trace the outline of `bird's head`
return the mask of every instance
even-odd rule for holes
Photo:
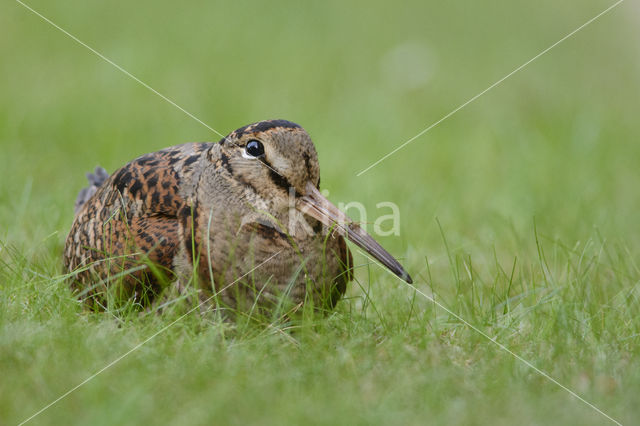
[[[319,169],[317,153],[309,135],[303,128],[296,124],[285,120],[267,120],[245,126],[234,131],[220,141],[222,162],[238,181],[253,188],[258,194],[270,200],[276,205],[286,207],[290,191],[294,191],[299,194],[305,194],[307,182],[311,182],[317,188],[319,184]]]
[[[268,200],[275,209],[284,211],[292,206],[298,211],[316,220],[337,232],[366,251],[397,275],[408,282],[412,282],[411,278],[398,262],[368,234],[320,193],[319,188],[320,179],[318,157],[315,147],[309,135],[300,125],[284,120],[266,120],[242,127],[234,131],[220,141],[216,156],[212,159],[219,167],[223,167],[237,183],[253,192],[262,199]]]

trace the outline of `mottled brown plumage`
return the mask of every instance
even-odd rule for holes
[[[142,302],[151,302],[168,284],[182,289],[195,273],[201,298],[205,299],[222,289],[220,296],[223,303],[234,308],[250,307],[257,298],[260,305],[268,305],[284,295],[298,303],[312,298],[317,305],[333,307],[345,291],[347,283],[352,279],[352,258],[344,240],[343,234],[363,247],[370,243],[361,229],[350,222],[324,219],[332,214],[321,212],[327,205],[317,191],[320,179],[316,150],[309,136],[299,125],[283,120],[272,120],[255,123],[236,130],[217,143],[188,143],[144,155],[132,161],[104,180],[95,177],[89,189],[80,194],[76,215],[65,245],[64,262],[67,271],[78,272],[73,283],[81,298],[100,302],[102,295],[116,281],[122,282],[125,295]],[[242,279],[237,279],[274,255],[277,255]]]

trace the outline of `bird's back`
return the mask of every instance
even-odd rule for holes
[[[190,143],[176,146],[142,156],[132,161],[101,182],[94,175],[90,175],[90,187],[82,190],[79,195],[73,224],[65,243],[64,262],[66,269],[77,274],[74,278],[75,285],[85,299],[103,293],[113,280],[121,280],[127,290],[141,300],[151,300],[160,288],[160,280],[163,275],[171,279],[174,259],[180,249],[181,235],[189,226],[184,222],[188,215],[183,213],[191,208],[191,196],[199,171],[200,160],[212,143]]]

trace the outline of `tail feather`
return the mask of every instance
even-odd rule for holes
[[[99,187],[105,182],[109,175],[105,169],[99,166],[95,168],[94,173],[87,173],[86,176],[89,182],[89,186],[81,189],[77,197],[74,207],[74,212],[77,213],[80,209],[96,192]]]

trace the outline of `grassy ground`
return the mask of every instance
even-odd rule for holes
[[[334,202],[361,200],[375,219],[377,202],[394,201],[401,209],[401,236],[379,239],[408,266],[416,286],[619,421],[631,425],[640,415],[640,306],[638,157],[640,69],[638,4],[628,0],[366,174],[356,178],[356,173],[612,4],[606,1],[420,2],[413,4],[320,2],[218,3],[96,2],[32,0],[29,4],[224,134],[246,123],[267,118],[286,118],[304,125],[316,142],[322,167],[322,181]],[[32,424],[301,424],[609,424],[609,420],[357,254],[357,279],[332,316],[267,327],[215,323],[190,314],[32,420]],[[72,204],[87,171],[99,163],[112,171],[137,155],[182,142],[220,138],[12,1],[0,5],[0,211],[0,424],[17,424],[163,328],[177,316],[93,314],[83,311],[61,278],[61,246],[72,219]]]

